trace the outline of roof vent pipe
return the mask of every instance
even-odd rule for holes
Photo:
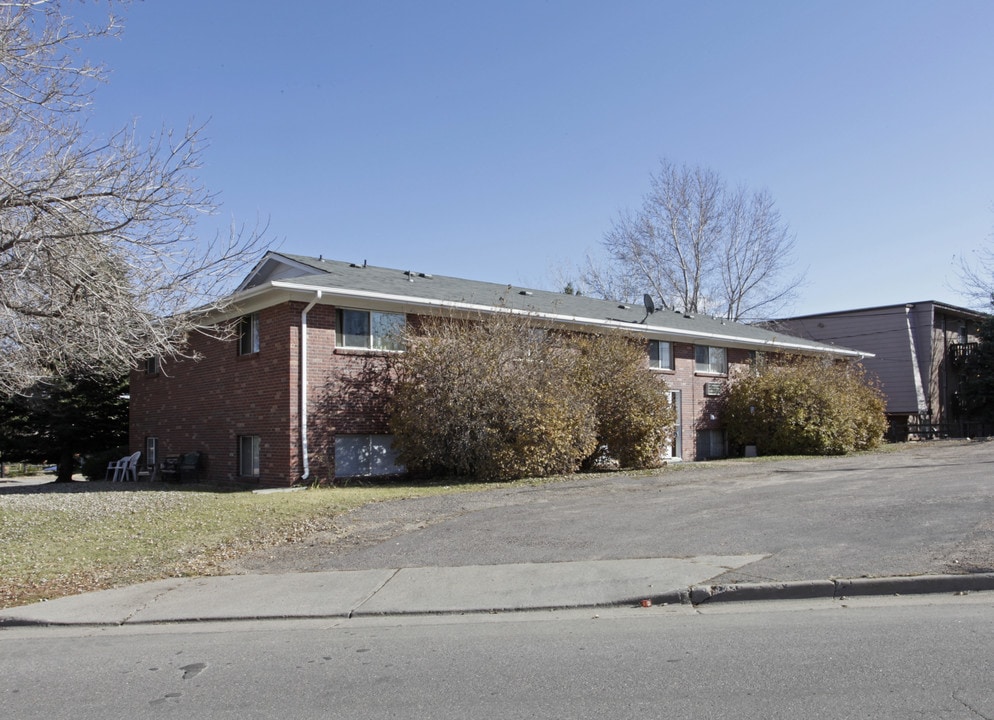
[[[300,370],[299,374],[300,382],[299,416],[300,442],[302,457],[302,481],[308,481],[309,475],[308,426],[307,420],[308,416],[308,404],[307,400],[308,392],[307,370],[308,366],[307,355],[307,317],[309,312],[322,297],[322,291],[317,289],[315,298],[301,311],[300,332]]]

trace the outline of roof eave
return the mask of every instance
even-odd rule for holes
[[[289,299],[298,294],[310,297],[320,291],[324,302],[329,304],[335,299],[372,300],[408,308],[422,308],[437,311],[453,311],[463,313],[504,313],[535,318],[552,323],[596,328],[622,330],[648,336],[656,336],[693,341],[720,341],[730,347],[759,350],[773,350],[857,358],[874,356],[872,354],[843,348],[781,340],[775,337],[769,340],[763,340],[735,335],[666,327],[599,318],[494,306],[489,304],[455,301],[337,287],[303,284],[286,281],[271,281],[243,292],[232,298],[232,305],[242,311],[271,304],[267,302],[259,303],[262,297],[278,291],[282,299]]]

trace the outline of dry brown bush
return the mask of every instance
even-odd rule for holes
[[[415,474],[440,474],[492,479],[508,479],[573,472],[605,444],[621,465],[644,466],[658,463],[660,448],[672,421],[665,384],[655,378],[647,368],[644,344],[620,337],[575,335],[540,328],[528,319],[501,314],[464,321],[431,318],[409,329],[405,342],[407,351],[397,358],[391,406],[391,428],[399,461]]]
[[[728,386],[723,401],[722,417],[731,441],[743,445],[755,445],[761,454],[797,454],[836,455],[878,447],[886,430],[885,405],[881,391],[868,380],[861,365],[857,363],[830,362],[819,358],[796,358],[755,366]]]

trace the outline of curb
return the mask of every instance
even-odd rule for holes
[[[940,575],[843,579],[773,583],[748,583],[729,585],[692,586],[686,596],[680,593],[680,601],[696,605],[715,602],[831,598],[839,599],[856,596],[906,595],[994,590],[994,573],[964,575]]]
[[[663,605],[688,605],[697,606],[711,603],[774,600],[835,599],[862,596],[910,595],[994,591],[994,573],[863,578],[691,586],[650,596],[595,603],[532,605],[510,603],[487,608],[406,612],[364,612],[354,609],[347,613],[319,613],[267,615],[246,614],[229,616],[173,618],[141,621],[128,619],[103,622],[43,619],[39,617],[17,617],[17,607],[0,612],[0,629],[17,627],[154,625],[211,622],[345,618],[363,617],[468,615],[539,611]]]

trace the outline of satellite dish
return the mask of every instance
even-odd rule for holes
[[[655,305],[653,300],[649,294],[644,294],[643,299],[647,314],[651,314],[655,312]]]

